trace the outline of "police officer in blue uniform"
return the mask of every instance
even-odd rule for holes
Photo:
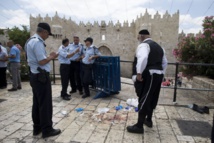
[[[70,58],[74,56],[75,55],[79,52],[79,48],[75,49],[75,51],[71,53],[69,53],[70,51],[68,44],[69,46],[69,40],[67,38],[62,40],[62,44],[59,48],[58,52],[59,56],[58,59],[60,63],[60,68],[61,82],[62,86],[61,97],[65,100],[70,100],[70,95],[67,94],[67,90],[70,76]]]
[[[27,53],[27,59],[31,74],[30,75],[30,84],[32,88],[33,96],[32,116],[33,122],[33,135],[38,135],[41,131],[42,133],[42,137],[44,138],[57,135],[61,133],[60,129],[53,129],[52,124],[53,124],[52,119],[52,114],[53,110],[52,103],[52,94],[51,83],[49,75],[49,73],[51,69],[50,64],[49,62],[54,59],[58,56],[55,52],[51,52],[49,56],[48,57],[45,48],[46,46],[44,42],[50,36],[48,35],[52,35],[50,26],[46,23],[39,23],[37,28],[37,32],[26,42],[25,46],[25,50]]]
[[[69,59],[71,60],[70,67],[70,82],[72,91],[69,93],[75,93],[77,89],[79,90],[79,94],[82,95],[83,93],[82,88],[82,84],[80,76],[80,66],[81,54],[80,52],[76,52],[76,54]],[[78,36],[74,36],[73,39],[73,43],[69,45],[70,53],[74,53],[77,49],[82,49],[84,45],[79,43],[79,38]]]
[[[101,54],[98,49],[99,48],[96,48],[93,44],[92,46],[93,42],[93,39],[90,37],[88,37],[85,41],[84,39],[85,45],[86,47],[82,50],[83,54],[82,59],[82,80],[85,94],[81,97],[84,98],[86,98],[90,96],[89,85],[92,85],[93,84],[92,73],[92,66],[95,61],[95,59],[99,57],[100,55],[101,57]]]

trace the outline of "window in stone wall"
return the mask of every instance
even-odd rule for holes
[[[105,41],[105,35],[102,35],[102,41]]]

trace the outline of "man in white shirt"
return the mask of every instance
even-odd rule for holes
[[[7,53],[7,49],[2,46],[0,42],[0,80],[1,78],[0,83],[0,89],[5,89],[7,87],[6,72],[7,67],[7,63],[8,57],[7,59],[8,54]]]
[[[133,79],[135,83],[136,92],[138,97],[139,97],[138,114],[138,121],[135,125],[127,127],[128,132],[135,133],[144,133],[143,124],[144,124],[151,128],[152,126],[152,117],[153,111],[155,108],[157,104],[159,96],[161,85],[163,78],[167,65],[167,61],[164,50],[155,42],[150,38],[150,35],[148,30],[141,30],[138,35],[138,39],[140,43],[136,51],[135,59],[133,65]]]

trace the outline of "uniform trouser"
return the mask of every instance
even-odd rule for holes
[[[67,95],[67,90],[69,82],[70,74],[70,65],[68,64],[60,64],[60,70],[61,80],[62,88],[61,93],[61,97],[63,97]]]
[[[7,86],[6,73],[6,69],[8,68],[4,67],[0,67],[0,80],[1,78],[0,83],[0,89],[2,87],[6,87]]]
[[[156,73],[150,74],[150,73],[147,69],[142,75],[143,80],[142,87],[142,92],[139,97],[138,114],[138,123],[142,126],[145,119],[146,115],[148,119],[151,120],[153,112],[157,105],[160,91],[161,85],[163,78],[163,74],[154,74]]]
[[[21,87],[21,82],[20,73],[19,69],[20,71],[20,63],[17,63],[14,62],[10,63],[10,69],[12,76],[12,84],[13,88],[17,89],[15,88],[20,87]]]
[[[72,91],[76,91],[78,89],[80,91],[82,91],[82,84],[80,74],[81,76],[80,71],[81,73],[80,68],[80,62],[75,61],[71,61],[70,68],[70,82],[72,90]]]
[[[30,82],[32,89],[33,95],[33,99],[32,114],[33,124],[34,130],[38,130],[42,129],[42,133],[46,133],[52,129],[52,114],[53,110],[52,103],[52,95],[51,82],[49,76],[47,77],[47,81],[44,83],[39,82],[38,79],[38,74],[31,74],[30,77]]]
[[[90,96],[89,85],[92,85],[93,80],[92,79],[92,64],[86,65],[88,64],[82,64],[82,80],[85,94]]]

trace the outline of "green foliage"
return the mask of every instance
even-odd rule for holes
[[[195,36],[189,36],[183,37],[179,43],[177,48],[173,50],[173,55],[176,57],[179,62],[196,63],[208,63],[213,64],[214,62],[214,16],[209,16],[211,17],[205,17],[203,21],[203,33],[199,35]],[[191,77],[195,75],[200,75],[207,76],[214,79],[214,67],[196,66],[183,66],[182,69],[183,73],[188,77]]]
[[[16,26],[9,30],[8,33],[10,40],[13,40],[15,44],[20,44],[23,48],[25,44],[25,43],[30,36],[30,33],[27,27],[27,26],[22,25],[22,29],[21,29],[17,27]]]
[[[4,35],[4,30],[2,29],[0,29],[0,35]]]

